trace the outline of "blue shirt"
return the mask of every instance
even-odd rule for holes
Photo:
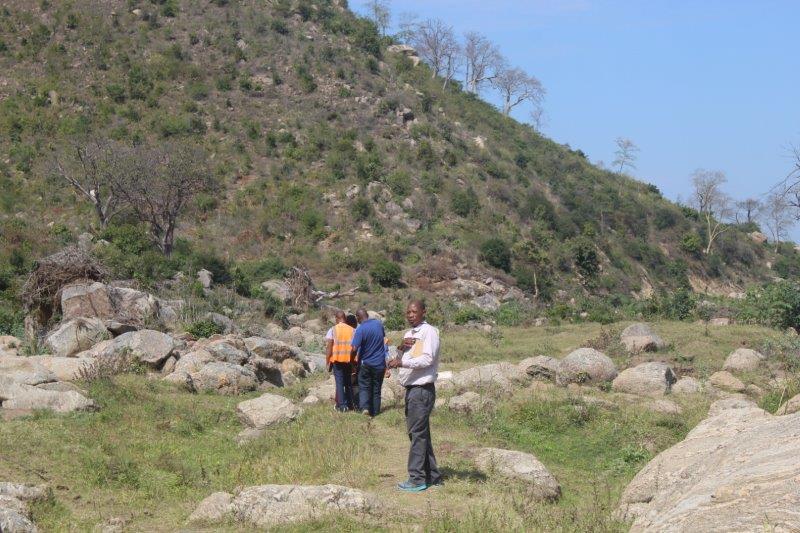
[[[377,369],[381,369],[385,368],[386,349],[384,344],[385,332],[382,322],[376,319],[368,319],[360,324],[356,329],[352,341],[352,347],[357,351],[361,364]]]

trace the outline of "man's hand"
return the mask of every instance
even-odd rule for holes
[[[403,339],[402,343],[397,347],[398,351],[405,353],[407,351],[414,345],[417,340],[417,339],[410,337],[408,337]]]
[[[398,357],[390,360],[389,361],[387,365],[391,370],[393,368],[401,368],[402,365],[402,361],[400,357]]]

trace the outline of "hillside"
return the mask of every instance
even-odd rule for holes
[[[9,0],[0,11],[0,182],[3,192],[0,204],[0,282],[7,308],[19,309],[19,286],[36,259],[74,242],[85,231],[111,244],[97,252],[116,278],[133,278],[152,286],[180,271],[190,274],[207,267],[218,281],[249,297],[261,282],[296,264],[308,269],[318,289],[359,288],[355,300],[388,309],[409,290],[469,301],[474,295],[468,284],[491,277],[503,287],[517,286],[537,305],[562,304],[562,315],[597,309],[598,317],[659,292],[693,289],[723,294],[742,291],[747,284],[768,279],[767,261],[790,271],[797,262],[794,250],[780,250],[780,257],[748,236],[754,227],[733,227],[723,234],[708,257],[699,252],[706,233],[696,211],[667,202],[655,187],[592,166],[581,152],[552,142],[452,84],[445,91],[426,66],[387,50],[392,41],[380,37],[371,23],[353,16],[344,1],[152,0],[65,2]],[[130,213],[119,215],[106,230],[99,226],[90,206],[53,173],[52,159],[71,155],[72,146],[98,137],[129,145],[159,145],[170,140],[207,149],[217,190],[197,195],[180,221],[174,255],[168,260],[160,256]],[[513,290],[506,297],[521,300]]]

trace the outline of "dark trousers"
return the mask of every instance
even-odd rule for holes
[[[385,372],[385,368],[376,368],[361,364],[358,375],[360,410],[364,411],[368,411],[370,416],[375,416],[380,413],[381,401],[381,390]]]
[[[431,384],[407,387],[405,395],[405,412],[408,436],[411,442],[408,459],[408,469],[409,479],[412,483],[419,484],[425,483],[429,485],[441,482],[441,475],[438,468],[432,446],[430,428],[430,415],[434,406],[436,394],[435,385]]]
[[[354,402],[352,380],[351,376],[352,372],[352,363],[334,362],[332,365],[332,371],[335,379],[336,393],[336,408],[342,410],[354,408]]]

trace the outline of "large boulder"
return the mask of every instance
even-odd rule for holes
[[[752,371],[758,369],[762,364],[764,357],[762,354],[754,350],[745,348],[739,348],[732,352],[726,359],[723,366],[723,370],[728,371]]]
[[[64,391],[48,390],[29,385],[18,383],[5,376],[0,376],[0,405],[3,410],[30,411],[41,409],[50,410],[61,413],[76,411],[94,410],[96,406],[94,401],[75,391]]]
[[[192,351],[181,356],[176,363],[173,372],[182,372],[193,373],[198,371],[206,364],[214,360],[214,356],[207,350],[201,348]]]
[[[0,375],[7,378],[16,383],[34,386],[43,383],[57,381],[55,374],[32,358],[30,357],[6,357],[0,359]]]
[[[697,379],[690,377],[682,377],[672,386],[671,390],[672,394],[678,395],[685,394],[696,394],[702,392],[702,385]]]
[[[34,533],[38,530],[31,520],[27,503],[44,498],[46,494],[44,487],[38,487],[6,482],[0,482],[0,531],[10,533]]]
[[[84,281],[70,284],[63,287],[61,293],[61,302],[62,316],[64,320],[70,320],[76,318],[97,318],[103,320],[112,319],[116,313],[107,286],[99,282]]]
[[[561,491],[558,481],[534,455],[517,451],[494,448],[482,448],[475,457],[475,462],[479,469],[490,475],[495,473],[508,478],[523,481],[533,489],[530,494],[537,499],[553,501],[560,497]]]
[[[199,371],[190,374],[194,389],[198,391],[208,391],[228,395],[236,395],[246,392],[256,390],[258,383],[255,373],[249,368],[226,362],[212,361],[203,366]]]
[[[492,400],[473,391],[468,391],[459,395],[451,397],[446,403],[447,407],[452,411],[465,414],[471,414],[479,412],[484,412],[488,409],[492,408],[494,404]]]
[[[15,356],[19,355],[19,351],[23,344],[21,340],[16,337],[9,335],[0,335],[0,357]]]
[[[613,380],[612,387],[615,391],[646,396],[661,396],[669,392],[672,386],[677,380],[675,373],[670,366],[662,362],[647,362],[624,370]]]
[[[268,393],[266,393],[259,397],[239,403],[236,410],[237,415],[244,425],[251,428],[258,429],[265,429],[280,423],[293,421],[302,414],[302,410],[285,397]]]
[[[777,415],[785,415],[792,414],[796,413],[800,411],[800,394],[793,397],[783,404],[779,408],[776,412]]]
[[[246,348],[251,354],[270,359],[279,362],[283,361],[284,359],[295,358],[300,351],[296,348],[279,340],[268,339],[261,337],[249,337],[244,340]]]
[[[88,349],[111,336],[101,319],[95,318],[75,318],[62,323],[58,328],[50,333],[45,339],[45,345],[52,355],[65,357],[73,355]]]
[[[620,512],[623,518],[633,521],[631,532],[707,531],[712,532],[743,531],[793,531],[798,525],[800,462],[796,459],[800,454],[800,413],[777,417],[773,417],[750,402],[739,397],[716,401],[711,407],[708,417],[694,428],[684,440],[659,454],[638,473],[626,488],[620,500]]]
[[[744,392],[746,388],[745,384],[740,380],[727,371],[720,371],[714,373],[710,376],[709,381],[713,386],[725,391],[734,392]]]
[[[260,286],[263,290],[272,294],[285,304],[291,304],[293,300],[293,295],[291,290],[286,282],[281,280],[274,279],[263,282]]]
[[[204,500],[192,516],[200,522],[231,520],[249,527],[270,528],[294,522],[317,519],[330,512],[335,512],[350,515],[357,513],[367,513],[379,507],[379,502],[374,496],[352,488],[332,484],[320,486],[302,485],[267,485],[248,487],[244,489],[235,496],[224,493],[212,495],[214,499],[210,501],[210,497]]]
[[[233,343],[223,341],[209,343],[205,349],[217,360],[242,365],[246,363],[249,357],[247,353],[239,349]]]
[[[642,323],[634,323],[623,330],[620,336],[621,341],[629,352],[654,351],[666,347],[666,342],[652,330],[650,325]]]
[[[547,356],[534,356],[536,357],[527,358],[521,361],[518,365],[520,371],[537,380],[554,381],[561,363],[558,359]]]
[[[572,383],[599,383],[611,381],[617,376],[617,370],[613,361],[603,353],[591,348],[581,348],[572,352],[560,361],[557,376],[557,382],[561,385]]]
[[[141,324],[151,319],[159,318],[159,300],[151,294],[128,287],[111,287],[109,292],[113,302],[116,313],[115,318],[120,321]]]
[[[115,355],[127,354],[133,359],[157,368],[171,355],[178,345],[173,337],[160,331],[143,329],[142,330],[125,333],[114,339],[112,350]]]
[[[528,378],[527,374],[522,373],[517,365],[504,362],[478,366],[457,373],[453,375],[452,382],[455,387],[460,390],[466,390],[478,388],[495,387],[503,389],[507,389],[513,380],[522,380]]]

